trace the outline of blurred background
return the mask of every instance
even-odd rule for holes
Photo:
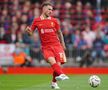
[[[53,16],[57,18],[59,21],[64,37],[65,42],[67,47],[66,54],[68,62],[63,66],[66,67],[108,67],[108,0],[48,0],[53,3],[54,7],[54,9]],[[38,32],[34,32],[32,37],[31,35],[31,37],[27,35],[24,31],[26,27],[27,26],[31,25],[32,22],[34,18],[38,17],[42,13],[41,12],[40,8],[41,4],[44,0],[0,0],[0,67],[5,67],[9,66],[14,67],[48,67],[49,65],[45,62],[41,52],[40,40],[39,39]]]

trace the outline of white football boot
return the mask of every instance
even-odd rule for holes
[[[57,81],[64,80],[68,80],[70,78],[64,74],[60,74],[60,75],[55,77],[55,78]]]
[[[52,82],[51,84],[51,88],[54,89],[60,89],[60,88],[56,82]]]

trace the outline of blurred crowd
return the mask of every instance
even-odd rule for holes
[[[102,63],[108,58],[108,7],[104,7],[100,8],[97,4],[97,7],[93,7],[90,2],[88,2],[84,4],[79,0],[77,0],[74,4],[69,0],[57,0],[55,3],[55,0],[51,0],[54,5],[54,11],[53,16],[59,19],[59,24],[60,22],[62,33],[63,31],[64,38],[67,48],[67,49],[66,53],[68,58],[75,58],[76,61],[81,61],[81,67],[85,61],[81,59],[83,58],[83,57],[88,59],[89,54],[91,59],[92,57],[92,60],[88,60],[87,65],[89,65],[92,63],[91,61],[96,59],[99,58],[99,62]],[[41,49],[39,37],[37,32],[34,32],[32,37],[31,35],[31,37],[26,34],[24,30],[25,30],[26,26],[31,25],[32,22],[34,18],[39,17],[40,13],[41,13],[40,6],[41,3],[37,1],[44,1],[42,0],[38,0],[34,3],[33,1],[29,0],[4,0],[2,1],[0,0],[0,43],[3,44],[12,44],[12,43],[16,45],[16,49],[14,54],[12,55],[16,58],[17,54],[21,54],[26,60],[27,65],[31,65],[31,60],[35,59],[39,61],[39,63],[43,63],[43,57],[41,53]],[[83,56],[86,55],[85,57]]]

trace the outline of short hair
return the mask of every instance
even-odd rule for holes
[[[44,6],[48,6],[48,5],[53,7],[52,3],[51,3],[47,1],[45,2],[43,2],[43,4],[41,6],[42,9]]]

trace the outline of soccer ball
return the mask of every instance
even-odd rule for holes
[[[97,75],[93,75],[89,77],[89,82],[90,86],[94,88],[100,85],[101,81],[101,80]]]

